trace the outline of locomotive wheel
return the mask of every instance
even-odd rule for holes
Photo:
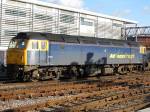
[[[21,81],[25,82],[26,80],[25,79],[25,75],[23,71],[19,71],[18,74],[17,78],[20,82]]]
[[[72,73],[71,79],[73,80],[77,80],[79,75],[78,71],[74,70],[76,71],[72,71],[72,72],[71,75]]]
[[[34,82],[38,82],[38,80],[37,79],[33,79],[32,77],[31,81]]]
[[[51,73],[53,74],[52,77],[53,80],[59,80],[60,78],[61,72],[59,70],[56,74],[56,72]]]
[[[37,82],[39,79],[40,75],[38,71],[39,70],[34,70],[36,71],[31,72],[31,76],[32,76],[30,80],[33,82]]]
[[[118,73],[121,75],[123,75],[127,74],[127,71],[125,67],[124,66],[120,66],[118,69]]]
[[[29,76],[30,75],[24,75],[22,79],[24,82],[31,81],[32,81]]]

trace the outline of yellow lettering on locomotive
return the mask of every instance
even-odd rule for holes
[[[135,58],[135,55],[133,54],[110,54],[109,58],[112,59],[131,59]]]
[[[115,54],[110,54],[109,58],[115,58]]]

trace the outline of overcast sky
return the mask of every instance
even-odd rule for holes
[[[136,21],[138,21],[140,26],[150,26],[150,0],[44,0],[42,1],[52,2],[54,3],[63,5],[76,8],[80,8],[92,11],[109,15],[120,17]]]

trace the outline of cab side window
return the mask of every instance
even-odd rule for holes
[[[38,43],[38,41],[32,41],[32,49],[38,49],[39,48]]]
[[[47,43],[44,41],[42,41],[41,44],[41,49],[46,49]]]
[[[40,50],[45,51],[49,50],[48,49],[48,41],[46,40],[42,40],[38,42],[40,42]]]

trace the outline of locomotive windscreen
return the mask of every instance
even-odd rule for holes
[[[25,48],[26,44],[26,39],[13,39],[10,41],[9,48],[18,48],[22,49]]]

